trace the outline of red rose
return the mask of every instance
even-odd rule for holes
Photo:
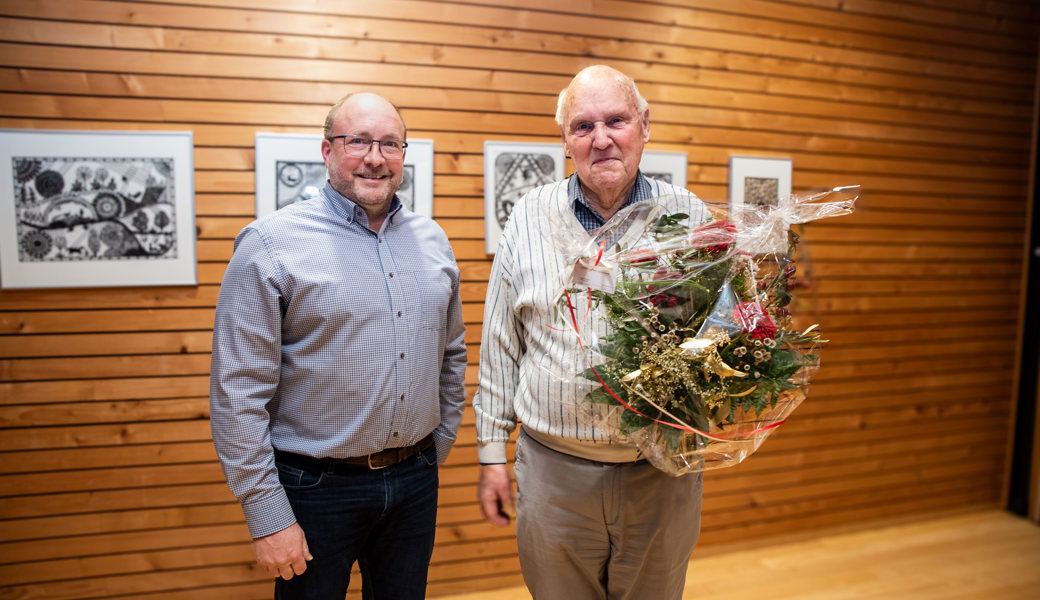
[[[745,302],[738,305],[734,312],[733,316],[744,332],[755,338],[774,338],[776,334],[776,326],[770,315],[756,302]]]

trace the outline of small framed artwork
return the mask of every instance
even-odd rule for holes
[[[327,180],[327,171],[322,155],[321,144],[322,136],[318,134],[291,134],[258,132],[255,136],[255,161],[256,217],[260,218],[297,201],[317,196]]]
[[[413,212],[432,218],[433,212],[433,177],[434,143],[432,139],[411,139],[407,140],[408,145],[405,156],[403,179],[397,193],[399,198],[404,206]]]
[[[193,137],[191,132],[148,132],[33,130],[0,130],[0,285],[4,288],[35,288],[197,285],[194,198]]]
[[[329,177],[321,152],[322,136],[317,134],[298,134],[256,133],[255,144],[256,217],[259,218],[295,202],[318,195]],[[432,218],[433,184],[433,140],[423,139],[409,139],[405,157],[402,181],[397,193],[406,208]]]
[[[670,151],[644,150],[640,163],[640,170],[644,176],[685,188],[687,184],[687,178],[688,156],[686,152]]]
[[[563,179],[565,155],[562,143],[534,143],[486,141],[484,145],[485,246],[486,254],[494,254],[502,232],[515,204],[525,193],[539,186]]]
[[[792,159],[736,156],[730,156],[729,203],[731,218],[739,222],[746,221],[748,215],[754,215],[758,218],[763,218],[771,210],[784,206],[790,201],[792,190],[792,174],[793,166]],[[763,242],[751,250],[757,252],[783,252],[786,247],[786,231],[778,233],[775,238]]]
[[[792,187],[792,159],[730,156],[729,202],[732,209],[745,205],[776,207],[790,198]]]

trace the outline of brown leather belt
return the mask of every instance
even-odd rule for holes
[[[370,469],[381,469],[401,462],[429,448],[434,445],[434,438],[432,432],[415,444],[407,447],[389,448],[367,456],[342,458],[316,458],[299,454],[275,450],[276,459],[302,467],[306,466],[312,470],[318,470],[335,474],[338,466],[363,467]]]

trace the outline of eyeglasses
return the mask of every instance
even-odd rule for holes
[[[335,139],[342,138],[345,153],[351,156],[360,157],[367,155],[370,151],[373,143],[377,143],[383,158],[392,159],[400,158],[404,154],[404,149],[408,147],[407,143],[397,139],[388,139],[380,140],[351,134],[347,135],[332,136],[327,138],[330,142]]]

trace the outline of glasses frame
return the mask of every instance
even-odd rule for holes
[[[409,143],[405,141],[400,141],[400,146],[401,152],[399,156],[388,156],[383,145],[384,141],[389,142],[398,140],[380,140],[357,134],[345,134],[343,135],[330,136],[325,138],[331,142],[336,139],[343,139],[342,147],[345,153],[350,156],[357,157],[362,157],[367,155],[371,151],[372,143],[378,143],[379,153],[386,159],[394,160],[401,159],[404,155]],[[359,154],[354,153],[347,145],[346,138],[357,138],[368,141],[367,142],[365,151]]]

